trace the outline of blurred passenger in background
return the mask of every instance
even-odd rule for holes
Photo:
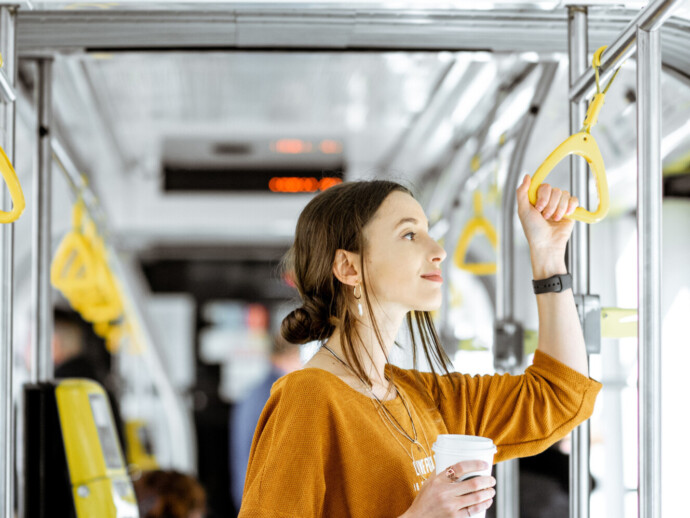
[[[240,509],[250,450],[256,426],[261,413],[270,395],[271,388],[277,379],[302,367],[300,357],[300,350],[299,345],[290,344],[278,332],[274,339],[270,358],[271,364],[271,370],[263,381],[251,391],[245,399],[236,404],[230,414],[229,433],[229,450],[231,489],[231,493],[236,509]]]
[[[141,477],[133,482],[139,508],[140,518],[203,518],[206,512],[206,493],[195,477],[172,470],[167,471],[161,470],[143,472]]]
[[[92,331],[91,326],[81,319],[79,315],[72,311],[56,308],[54,312],[54,331],[52,341],[52,348],[55,379],[76,378],[85,378],[98,382],[104,389],[108,397],[123,454],[126,450],[123,425],[119,410],[119,405],[108,380],[109,366],[109,357],[102,340]]]

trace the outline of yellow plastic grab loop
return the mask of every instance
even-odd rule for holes
[[[114,325],[109,322],[98,322],[93,325],[93,330],[96,335],[102,338],[106,338]]]
[[[96,267],[95,285],[93,291],[82,299],[77,301],[78,309],[85,320],[92,322],[101,322],[115,320],[121,317],[123,310],[123,306],[120,295],[120,290],[108,264],[107,252],[102,238],[98,235],[96,227],[93,221],[89,220],[85,226],[85,237],[89,240]]]
[[[17,220],[21,215],[25,208],[25,200],[23,192],[16,173],[9,159],[2,148],[0,146],[0,170],[7,186],[12,200],[12,210],[8,212],[0,210],[0,223],[11,223]]]
[[[475,235],[481,233],[485,234],[494,249],[497,247],[497,235],[495,230],[491,223],[483,216],[482,211],[481,193],[475,191],[474,198],[474,217],[470,219],[459,240],[454,255],[454,262],[458,268],[465,270],[476,275],[492,275],[496,273],[497,268],[495,263],[466,263],[465,259],[469,245]]]
[[[93,323],[102,323],[98,330],[103,334],[109,331],[108,322],[121,318],[123,307],[119,287],[109,267],[104,243],[98,234],[94,223],[90,220],[84,221],[84,204],[79,199],[73,208],[73,230],[67,234],[59,246],[51,266],[51,281],[56,288],[61,291],[75,310],[79,312],[84,319]]]
[[[124,335],[124,324],[117,324],[109,322],[96,322],[93,326],[93,330],[97,335],[105,340],[107,350],[112,354],[116,354],[119,350],[120,343]]]
[[[588,163],[595,177],[599,200],[599,206],[595,212],[591,212],[581,207],[576,208],[573,214],[565,217],[587,223],[595,223],[602,220],[609,211],[609,194],[603,159],[595,140],[588,132],[580,132],[571,136],[555,149],[538,168],[533,177],[528,192],[530,202],[533,206],[537,200],[537,191],[539,187],[556,165],[569,155],[575,154],[585,159]]]
[[[581,131],[569,137],[554,150],[539,167],[532,177],[528,193],[529,199],[532,206],[536,203],[538,189],[546,178],[558,163],[571,154],[575,154],[585,159],[588,163],[595,178],[599,199],[599,206],[595,212],[591,212],[581,207],[576,208],[573,214],[565,217],[587,223],[595,223],[604,219],[610,209],[609,194],[603,158],[595,139],[590,133],[592,127],[597,124],[599,114],[604,104],[605,95],[619,71],[619,67],[602,93],[599,82],[599,69],[601,65],[601,57],[607,46],[602,46],[594,54],[592,63],[595,73],[597,91],[588,108],[585,120]]]
[[[62,292],[70,302],[81,294],[86,294],[90,293],[96,281],[96,266],[93,254],[89,243],[81,232],[81,220],[83,213],[83,203],[79,201],[73,206],[73,230],[64,237],[56,252],[51,265],[51,282],[55,288]]]
[[[12,210],[8,212],[0,210],[0,223],[11,223],[17,220],[21,215],[25,208],[25,200],[22,189],[15,171],[3,148],[0,146],[0,170],[7,186],[12,200]],[[0,69],[5,64],[0,53]]]

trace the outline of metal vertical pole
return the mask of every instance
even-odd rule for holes
[[[660,143],[661,139],[661,98],[660,94],[661,54],[659,28],[648,31],[638,27],[637,34],[638,57],[637,66],[638,199],[637,223],[638,241],[638,470],[638,483],[639,517],[644,518],[661,518],[661,315],[660,304],[661,298],[662,176]]]
[[[520,182],[526,151],[541,107],[552,86],[558,67],[557,63],[545,63],[530,104],[530,108],[520,126],[520,131],[511,160],[503,192],[500,234],[500,265],[497,283],[497,304],[494,349],[494,365],[497,371],[510,372],[516,375],[523,365],[523,328],[515,319],[515,259],[514,222],[516,211],[516,199],[515,192]],[[519,460],[513,459],[497,464],[497,484],[496,513],[498,518],[515,518],[519,516]]]
[[[589,421],[586,421],[571,433],[570,478],[570,518],[589,518],[589,485],[590,471],[589,462],[590,432]],[[568,12],[569,80],[571,86],[588,69],[588,14],[586,6],[571,6]],[[576,220],[569,246],[568,254],[569,270],[573,278],[573,293],[577,295],[589,295],[589,226]],[[578,197],[581,206],[589,208],[589,174],[586,162],[573,154],[570,158],[570,184],[571,194]],[[570,134],[575,133],[579,131],[586,114],[586,101],[570,102]]]
[[[496,477],[497,481],[496,488],[496,514],[497,518],[515,518],[519,517],[519,486],[520,476],[518,459],[513,459],[496,464]]]
[[[0,518],[10,518],[14,517],[14,492],[15,442],[14,438],[13,385],[12,375],[14,351],[12,322],[13,318],[14,238],[14,224],[0,224],[0,405]],[[0,49],[4,62],[3,68],[10,86],[14,87],[16,83],[16,65],[17,61],[15,29],[16,25],[16,6],[0,6]],[[0,142],[10,161],[14,163],[15,103],[0,104]],[[11,205],[10,196],[5,187],[0,195],[0,206],[5,210],[9,210]]]
[[[38,140],[37,167],[34,182],[33,198],[34,204],[33,212],[32,259],[32,300],[33,304],[31,382],[45,381],[53,377],[53,365],[51,345],[52,335],[52,307],[50,277],[51,235],[51,176],[52,156],[50,131],[52,115],[52,59],[39,59],[37,62],[38,70]]]

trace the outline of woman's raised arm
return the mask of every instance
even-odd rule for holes
[[[517,190],[518,214],[530,246],[530,253],[534,280],[540,280],[559,274],[568,274],[564,259],[566,246],[574,225],[572,220],[562,217],[572,214],[578,204],[577,198],[570,196],[568,192],[553,188],[547,184],[542,184],[539,189],[536,205],[532,207],[527,196],[531,178],[527,174]],[[588,375],[588,367],[585,343],[572,289],[568,289],[558,293],[545,293],[537,295],[539,323],[538,348],[542,351],[582,374]]]

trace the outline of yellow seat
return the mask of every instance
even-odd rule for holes
[[[496,273],[497,269],[496,263],[469,263],[465,262],[467,251],[471,242],[475,235],[480,234],[485,234],[495,251],[497,247],[497,234],[492,224],[483,216],[482,209],[481,193],[477,191],[474,195],[474,217],[469,220],[467,225],[461,235],[454,254],[454,262],[458,268],[465,270],[476,275],[492,275]]]

